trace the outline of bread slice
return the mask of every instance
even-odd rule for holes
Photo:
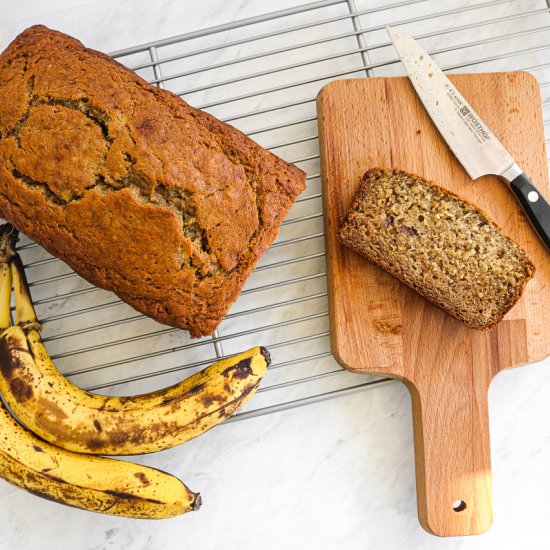
[[[365,172],[350,210],[341,228],[339,235],[341,242],[384,269],[426,298],[472,329],[491,330],[519,299],[528,280],[533,276],[535,268],[522,249],[479,209],[467,201],[418,176],[400,170],[375,168]]]

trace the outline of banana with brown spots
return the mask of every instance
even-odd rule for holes
[[[12,274],[16,305],[16,324],[5,328],[0,335],[0,389],[6,401],[20,420],[37,435],[58,446],[77,452],[112,455],[132,455],[163,450],[183,443],[201,434],[229,417],[254,394],[270,362],[269,354],[264,348],[258,347],[215,363],[175,385],[155,392],[129,397],[105,396],[84,391],[66,379],[53,364],[41,339],[39,329],[20,258],[15,252],[9,260]],[[9,315],[9,302],[4,309]]]
[[[125,461],[81,454],[61,449],[37,438],[15,420],[0,399],[0,476],[9,482],[34,494],[57,502],[95,512],[142,519],[159,519],[172,517],[200,508],[200,494],[191,492],[178,478],[159,470]]]
[[[125,461],[81,454],[61,449],[33,435],[30,431],[19,424],[0,400],[0,476],[7,481],[36,495],[64,504],[106,514],[145,519],[158,519],[171,517],[200,508],[200,495],[191,491],[177,478],[159,470]],[[9,325],[9,308],[11,289],[11,273],[8,263],[0,263],[0,328]],[[5,355],[0,360],[4,365]]]

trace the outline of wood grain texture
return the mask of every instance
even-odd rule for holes
[[[332,352],[343,367],[356,372],[373,373],[402,379],[412,395],[419,519],[426,531],[443,536],[483,533],[492,524],[492,505],[487,393],[491,380],[500,370],[546,358],[550,353],[550,325],[546,314],[549,304],[550,261],[548,253],[532,229],[510,190],[496,176],[486,176],[473,182],[455,158],[432,123],[407,78],[378,78],[335,81],[322,88],[317,99],[322,166],[329,301]],[[481,208],[525,249],[538,270],[519,303],[510,311],[496,329],[486,334],[471,330],[416,294],[397,280],[338,242],[336,236],[364,172],[371,167],[394,167],[416,173],[468,199]],[[452,75],[453,82],[498,137],[546,198],[550,198],[540,97],[538,81],[526,72]],[[461,511],[454,511],[452,503],[461,500],[467,506]]]

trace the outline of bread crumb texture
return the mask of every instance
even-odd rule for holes
[[[398,170],[374,168],[364,175],[350,211],[339,233],[342,242],[392,274],[425,297],[473,329],[486,330],[493,328],[520,297],[527,281],[533,276],[535,268],[521,248],[509,238],[479,209],[467,201],[420,177]]]
[[[260,256],[272,242],[284,217],[305,184],[305,173],[267,151],[235,129],[194,108],[170,92],[148,85],[145,81],[104,54],[85,48],[76,39],[37,25],[21,33],[0,56],[0,215],[65,262],[91,283],[114,292],[133,307],[160,322],[188,330],[195,337],[211,334],[236,298]]]

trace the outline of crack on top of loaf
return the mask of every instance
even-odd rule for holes
[[[29,100],[27,108],[21,117],[12,128],[7,131],[6,137],[18,137],[20,131],[28,119],[33,108],[45,105],[55,106],[58,105],[80,112],[94,123],[97,124],[101,131],[104,139],[111,145],[114,140],[109,134],[108,124],[110,119],[102,110],[90,104],[87,98],[78,99],[60,98],[56,98],[48,96],[45,98],[40,98],[34,94],[34,75],[31,75],[27,83],[28,89]]]
[[[258,193],[256,176],[256,172],[243,154],[229,145],[220,140],[215,127],[210,127],[210,125],[206,125],[199,115],[198,111],[191,107],[189,107],[188,115],[192,117],[195,123],[202,127],[214,140],[219,151],[235,166],[240,166],[244,169],[246,181],[250,186],[254,194],[258,220],[258,225],[250,237],[247,244],[249,249],[263,228],[263,218]],[[185,118],[180,115],[172,109],[170,109],[171,113],[174,118],[185,122]],[[212,143],[200,139],[200,143],[205,147],[212,148]],[[237,266],[229,271],[228,274],[234,271],[239,267],[239,262]]]
[[[31,102],[34,92],[35,78],[32,74],[27,81],[27,94],[29,98],[29,102],[27,103],[27,107],[24,113],[11,129],[7,129],[5,137],[15,137],[19,148],[22,149],[18,134],[20,130],[28,119],[30,115],[31,107]]]
[[[160,204],[173,210],[181,218],[183,235],[204,254],[209,255],[211,273],[221,273],[226,272],[220,266],[216,256],[211,251],[206,231],[199,223],[195,206],[193,202],[194,193],[187,189],[176,186],[170,186],[157,182],[153,186],[153,182],[145,175],[133,169],[138,160],[126,151],[123,155],[125,160],[129,165],[128,172],[122,179],[139,188],[147,194],[151,203]],[[192,256],[187,257],[183,253],[180,263],[181,267],[193,265]]]
[[[124,151],[123,156],[124,160],[128,163],[128,165],[132,167],[136,165],[137,161],[137,159],[128,153]]]
[[[255,169],[250,164],[245,152],[241,152],[232,145],[224,142],[220,138],[217,126],[218,121],[206,113],[202,113],[206,117],[206,121],[201,116],[200,112],[189,106],[182,100],[187,109],[184,117],[171,103],[168,104],[171,116],[177,120],[188,123],[188,117],[192,118],[195,124],[199,125],[212,139],[207,141],[199,137],[198,142],[207,149],[215,149],[225,156],[234,166],[242,167],[247,182],[253,192],[257,214],[257,224],[244,249],[240,251],[239,257],[247,250],[251,249],[264,228],[264,221],[262,213],[261,200],[258,193],[258,183]],[[294,199],[283,184],[276,186],[288,200]],[[155,95],[165,93],[165,91],[157,89],[151,89],[147,86],[142,86],[142,89]],[[236,266],[229,270],[224,270],[225,274],[230,274],[240,269],[241,263],[237,260]],[[192,159],[190,159],[196,169],[200,171],[200,167],[196,166]],[[235,136],[239,135],[238,131],[234,130]],[[210,196],[219,190],[217,190],[206,196]],[[205,122],[212,121],[212,125]],[[276,183],[280,183],[278,177]],[[208,237],[208,230],[205,235]]]
[[[76,199],[66,200],[59,197],[52,191],[46,182],[39,181],[27,175],[22,173],[18,170],[16,168],[12,168],[11,173],[13,177],[20,180],[25,183],[27,187],[39,190],[49,202],[60,206],[64,206],[70,202]]]
[[[74,196],[69,199],[63,199],[51,190],[47,182],[37,180],[19,171],[13,165],[11,172],[13,177],[25,183],[27,187],[37,190],[42,193],[47,201],[63,208],[69,204],[83,199],[90,190],[95,189],[104,194],[115,192],[129,188],[134,190],[144,204],[165,206],[182,218],[182,232],[185,238],[189,240],[197,251],[183,260],[181,266],[186,265],[197,268],[203,277],[226,272],[214,258],[208,244],[205,231],[198,222],[195,207],[192,202],[193,195],[190,191],[179,188],[168,188],[163,184],[157,183],[154,189],[151,181],[146,175],[134,169],[131,164],[125,175],[120,180],[111,180],[107,183],[103,175],[97,174],[95,183],[88,187],[79,196]],[[205,269],[203,261],[198,266],[194,257],[197,253],[201,253],[210,259],[210,265]]]
[[[41,190],[48,201],[62,207],[74,201],[81,200],[89,190],[95,188],[104,194],[130,187],[134,188],[145,203],[160,205],[167,207],[174,211],[182,219],[182,235],[190,241],[198,253],[209,258],[209,269],[204,262],[200,262],[202,277],[211,274],[225,272],[210,249],[206,233],[199,223],[197,218],[196,209],[193,203],[193,193],[188,190],[178,187],[170,188],[163,184],[157,182],[153,183],[149,177],[134,168],[138,160],[126,152],[122,154],[129,166],[125,175],[119,179],[110,179],[108,184],[103,175],[95,173],[96,182],[85,189],[84,192],[67,200],[60,197],[53,192],[46,182],[37,180],[15,169],[12,170],[12,176],[22,181],[29,187]],[[112,144],[113,139],[109,137],[108,126],[108,117],[101,110],[94,107],[86,100],[72,100],[65,98],[56,98],[50,97],[43,99],[33,97],[29,102],[26,112],[11,130],[8,137],[14,137],[19,148],[23,149],[19,139],[19,132],[29,117],[32,109],[41,105],[58,105],[81,112],[100,127],[104,138]],[[192,256],[187,259],[187,264],[196,267]]]
[[[123,157],[129,166],[124,176],[113,179],[107,177],[107,182],[98,166],[94,172],[97,181],[77,195],[66,200],[57,196],[48,186],[46,182],[39,182],[20,172],[13,174],[34,187],[40,186],[44,189],[46,198],[58,206],[62,207],[73,201],[82,199],[90,189],[96,188],[100,192],[105,193],[131,187],[137,191],[136,196],[150,204],[160,204],[173,210],[181,219],[183,236],[191,243],[192,248],[189,257],[180,259],[182,267],[186,264],[199,270],[202,277],[218,274],[229,274],[240,268],[240,262],[231,271],[222,267],[217,256],[210,248],[209,236],[210,230],[201,225],[193,199],[193,192],[176,185],[167,186],[152,179],[135,169],[138,160],[129,153],[122,151]],[[18,141],[19,130],[23,127],[33,108],[43,105],[60,106],[78,111],[98,125],[105,140],[111,145],[116,139],[109,134],[110,117],[106,112],[90,103],[90,98],[74,98],[34,95],[34,74],[28,79],[29,99],[27,109],[23,116],[11,130],[11,134]],[[213,139],[204,141],[203,147],[218,149],[231,163],[244,169],[244,175],[254,194],[258,219],[258,223],[248,241],[249,249],[263,226],[260,206],[253,169],[242,155],[231,146],[221,142],[215,128],[204,123],[192,109],[190,115]],[[121,122],[131,142],[137,147],[130,123],[122,113],[116,120]],[[160,157],[163,173],[167,167]],[[179,116],[171,109],[174,118],[186,119]]]
[[[206,231],[200,224],[197,216],[197,212],[193,200],[193,193],[187,189],[176,187],[169,188],[163,184],[158,184],[155,195],[159,196],[164,200],[164,204],[173,208],[181,215],[183,235],[189,240],[204,254],[208,256],[209,260],[209,271],[213,273],[224,273],[225,271],[220,265],[216,257],[211,251]],[[191,256],[188,260],[189,265],[195,265]],[[202,277],[208,273],[201,269]]]
[[[54,106],[58,105],[81,112],[83,114],[98,125],[102,132],[104,139],[110,143],[113,143],[113,139],[109,134],[109,130],[108,126],[110,119],[108,115],[103,111],[90,103],[88,98],[75,99],[67,98],[56,98],[48,96],[44,99],[34,99],[30,102],[31,107],[47,104],[46,105]]]

